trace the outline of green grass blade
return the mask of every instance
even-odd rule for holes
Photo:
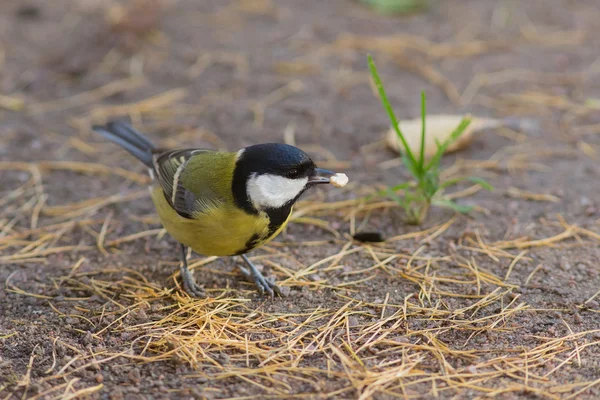
[[[402,207],[406,207],[405,200],[404,200],[397,195],[391,188],[388,188],[386,192],[387,195],[398,204],[402,206]]]
[[[445,141],[438,145],[438,148],[435,154],[424,169],[427,170],[438,167],[442,157],[445,152],[450,145],[459,139],[471,122],[471,118],[463,118],[459,125],[451,134]]]
[[[362,2],[372,7],[376,11],[385,14],[406,14],[426,10],[429,6],[429,0],[359,0]]]
[[[425,159],[425,150],[426,128],[426,96],[424,90],[421,93],[421,111],[422,121],[421,142],[420,157],[418,165],[419,165],[419,169],[421,173],[424,171]]]
[[[439,189],[442,190],[455,185],[467,179],[465,178],[467,177],[459,177],[461,178],[456,178],[450,179],[445,181],[440,184]]]
[[[413,185],[412,182],[405,182],[407,183],[400,184],[383,189],[375,193],[365,197],[365,200],[369,201],[370,200],[374,198],[383,196],[388,194],[389,191],[395,192],[402,189],[407,189],[411,187]]]
[[[446,199],[439,199],[441,200],[436,200],[433,204],[440,207],[451,209],[457,212],[464,214],[468,213],[474,208],[471,206],[460,205],[450,200]]]
[[[440,190],[439,183],[439,172],[435,169],[429,170],[424,173],[421,180],[420,180],[419,184],[421,188],[422,192],[427,199],[432,199],[436,193]]]
[[[421,174],[419,170],[418,169],[418,165],[412,162],[411,161],[405,153],[401,153],[401,159],[403,163],[408,170],[413,176],[416,180],[420,180]]]
[[[412,186],[412,182],[407,182],[400,184],[393,186],[392,186],[384,190],[390,190],[397,191],[401,189],[405,189],[410,187]]]
[[[467,177],[466,179],[474,183],[478,184],[484,189],[489,191],[493,191],[494,189],[494,187],[492,185],[482,178],[471,176],[472,177]]]
[[[478,177],[461,177],[457,178],[451,179],[445,181],[440,185],[439,189],[444,189],[457,184],[458,183],[464,181],[470,181],[479,185],[486,190],[493,191],[493,186],[483,179]]]
[[[368,62],[369,68],[379,94],[381,102],[384,108],[387,112],[393,128],[401,141],[404,147],[404,152],[407,156],[409,161],[414,165],[418,165],[414,156],[404,136],[400,130],[398,122],[389,101],[373,60],[369,54],[368,56]]]

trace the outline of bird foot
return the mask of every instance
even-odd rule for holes
[[[199,298],[205,298],[206,294],[201,286],[197,284],[190,270],[185,267],[180,267],[180,273],[184,289],[186,293],[192,297]]]
[[[243,275],[249,280],[253,282],[256,286],[261,295],[263,295],[266,293],[273,299],[275,294],[284,297],[284,295],[279,287],[275,284],[275,279],[271,278],[265,278],[260,271],[255,268],[249,270],[241,266],[238,266]]]

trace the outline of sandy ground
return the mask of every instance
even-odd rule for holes
[[[539,0],[519,1],[447,0],[423,14],[396,18],[378,15],[352,1],[169,1],[162,10],[149,2],[114,24],[122,13],[108,2],[55,0],[51,2],[6,0],[0,3],[0,282],[0,399],[94,398],[295,398],[591,399],[600,398],[600,297],[595,297],[600,286],[599,125],[600,25],[596,1]],[[235,270],[236,259],[215,260],[193,255],[194,273],[210,295],[206,300],[191,300],[176,287],[178,247],[158,226],[145,185],[144,168],[123,152],[89,132],[89,125],[125,115],[160,145],[235,149],[253,143],[284,140],[285,130],[324,167],[346,172],[353,182],[346,189],[320,188],[305,197],[287,231],[276,242],[252,254],[268,276],[275,276],[289,296],[272,300],[260,298]],[[451,210],[434,209],[422,227],[407,226],[399,209],[385,199],[359,202],[378,185],[402,183],[408,175],[389,151],[375,145],[389,123],[369,84],[365,54],[373,54],[400,119],[418,117],[420,90],[427,92],[429,112],[524,118],[538,125],[523,131],[500,129],[479,132],[469,147],[443,161],[450,173],[484,176],[496,187],[491,193],[466,184],[457,188],[458,203],[478,206],[470,216],[454,215]],[[362,244],[349,239],[356,230],[379,230],[389,239],[383,244]]]

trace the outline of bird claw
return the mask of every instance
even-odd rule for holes
[[[254,275],[253,280],[259,291],[263,296],[266,292],[273,299],[276,294],[283,297],[282,291],[276,284],[274,278],[266,278],[262,275]]]
[[[284,298],[284,295],[280,288],[276,284],[274,278],[266,278],[257,270],[249,271],[242,267],[239,267],[240,271],[245,275],[247,279],[251,280],[256,286],[258,290],[261,295],[268,294],[272,299],[276,294]]]
[[[192,284],[188,284],[184,283],[184,289],[186,293],[192,297],[197,298],[205,298],[206,294],[202,287],[200,287],[197,283],[193,282]]]
[[[185,292],[192,297],[197,298],[205,298],[206,294],[201,286],[197,284],[189,270],[182,267],[180,271],[181,279],[182,279],[183,287]]]

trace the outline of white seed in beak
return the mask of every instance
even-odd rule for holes
[[[342,187],[346,186],[349,181],[349,179],[346,174],[342,173],[337,173],[330,177],[330,183],[335,187],[341,188]]]

